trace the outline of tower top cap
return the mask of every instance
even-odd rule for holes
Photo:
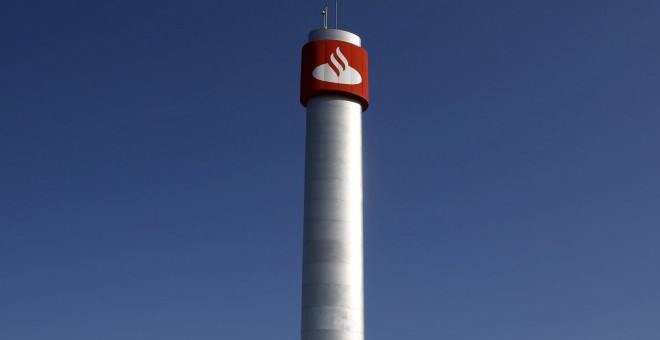
[[[336,40],[346,42],[357,46],[361,46],[361,38],[357,35],[350,32],[338,29],[317,29],[309,32],[309,41],[328,40]]]

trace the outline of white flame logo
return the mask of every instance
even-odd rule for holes
[[[330,55],[330,60],[332,64],[326,63],[315,68],[312,73],[313,77],[321,81],[342,84],[354,85],[362,83],[362,78],[359,72],[355,69],[349,66],[349,62],[341,52],[339,47],[337,47],[336,51]],[[335,57],[335,53],[339,59],[339,60]]]

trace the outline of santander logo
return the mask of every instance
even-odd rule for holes
[[[312,75],[315,79],[326,82],[341,84],[354,85],[362,83],[362,77],[358,71],[350,66],[348,61],[341,51],[339,47],[337,47],[336,51],[330,55],[330,63],[326,63],[318,66],[313,70]]]
[[[346,95],[361,102],[364,111],[369,105],[369,81],[368,58],[366,50],[361,47],[348,42],[337,40],[313,40],[305,44],[302,49],[301,68],[300,101],[305,107],[310,98],[320,95]]]

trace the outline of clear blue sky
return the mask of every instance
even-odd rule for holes
[[[310,30],[320,26],[322,1],[4,1],[0,7],[0,340],[167,340],[171,339],[286,340],[299,339],[305,111],[298,102],[300,50]],[[370,54],[371,106],[364,116],[367,339],[377,340],[448,339],[457,340],[658,340],[660,331],[660,1],[640,1],[357,1],[341,0],[339,26],[361,35]]]

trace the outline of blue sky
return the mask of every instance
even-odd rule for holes
[[[0,8],[0,333],[2,340],[51,339],[199,339],[299,339],[304,148],[304,110],[298,102],[300,50],[310,30],[320,27],[323,2],[191,1],[4,1]],[[660,335],[660,83],[660,1],[346,1],[340,3],[339,27],[361,35],[370,56],[371,106],[364,116],[366,297],[366,327],[368,339],[501,339],[511,340],[658,339]]]

